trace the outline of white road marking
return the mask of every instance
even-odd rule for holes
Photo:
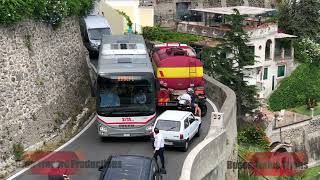
[[[217,107],[216,106],[211,100],[207,98],[208,99],[206,99],[209,104],[213,107],[214,111],[215,112],[219,112]]]
[[[95,122],[96,116],[93,116],[92,120],[88,123],[86,127],[83,129],[76,135],[64,144],[62,145],[58,148],[46,156],[37,161],[25,168],[13,175],[6,179],[8,180],[12,180],[16,178],[33,167],[42,161],[46,159],[52,155],[56,152],[61,150],[70,144],[83,134],[91,125]]]

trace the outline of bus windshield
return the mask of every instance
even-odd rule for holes
[[[155,111],[155,89],[152,79],[148,80],[142,76],[119,76],[123,78],[122,79],[117,76],[116,78],[112,78],[98,77],[98,89],[97,110],[98,114],[103,115],[113,116],[122,115],[137,115],[135,116],[144,115],[152,115]],[[126,79],[126,77],[130,77],[132,79]]]

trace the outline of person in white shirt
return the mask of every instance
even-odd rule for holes
[[[191,104],[191,99],[192,101],[191,96],[191,95],[187,93],[183,94],[180,98],[181,100],[185,100],[188,101],[188,104]]]
[[[159,155],[160,159],[162,165],[162,169],[161,169],[163,173],[165,173],[164,156],[164,139],[161,133],[159,133],[159,130],[160,129],[156,128],[154,130],[155,135],[154,138],[154,149],[155,147],[154,153],[154,157],[157,162],[157,158]]]

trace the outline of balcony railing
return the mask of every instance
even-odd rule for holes
[[[275,61],[282,61],[293,60],[293,55],[291,49],[280,48],[276,48],[275,50],[274,57]]]
[[[224,25],[210,26],[205,26],[205,22],[189,22],[183,21],[178,23],[178,32],[188,33],[198,35],[217,38],[222,37],[229,30],[228,26]],[[257,38],[264,37],[268,35],[277,33],[278,27],[276,23],[265,23],[258,26],[245,26],[244,29],[248,34],[250,38]]]
[[[229,30],[228,28],[218,27],[213,27],[205,26],[203,22],[188,22],[182,21],[184,22],[179,22],[177,30],[179,32],[192,34],[197,35],[205,36],[210,37],[219,38],[223,37],[225,33]]]

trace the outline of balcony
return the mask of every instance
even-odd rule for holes
[[[181,21],[183,22],[179,22],[178,25],[177,31],[179,32],[192,34],[197,35],[210,37],[219,38],[223,37],[225,33],[229,30],[229,28],[223,27],[212,27],[206,26],[205,27],[204,22],[191,22]]]
[[[285,47],[276,47],[274,51],[275,51],[274,54],[274,59],[276,62],[283,63],[290,61],[291,61],[295,58],[292,57],[294,57],[293,52],[293,48],[291,47],[283,48]]]
[[[252,25],[250,25],[244,26],[244,29],[247,33],[250,38],[250,39],[254,39],[266,37],[273,34],[276,34],[278,30],[278,26],[277,23],[271,22],[267,23],[263,23],[259,25],[258,24]]]
[[[228,25],[220,24],[211,26],[205,25],[205,22],[191,22],[183,21],[178,23],[178,27],[177,30],[178,32],[194,34],[195,35],[207,36],[208,37],[219,38],[223,37],[226,32],[230,30]],[[276,23],[264,23],[258,26],[259,25],[250,25],[244,26],[244,30],[249,34],[250,39],[253,39],[265,37],[272,34],[276,34],[278,29],[278,27]]]

